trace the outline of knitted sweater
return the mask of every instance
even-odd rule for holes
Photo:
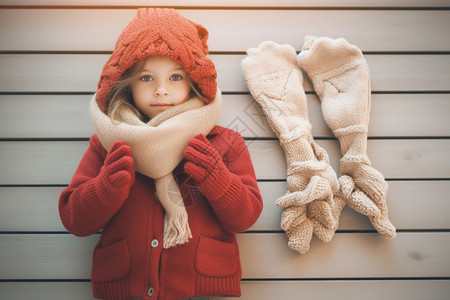
[[[249,153],[241,136],[232,130],[216,126],[207,137],[223,159],[224,163],[230,172],[226,172],[213,184],[207,183],[211,178],[206,176],[204,180],[197,184],[183,171],[184,159],[173,173],[180,189],[188,215],[193,238],[187,243],[173,248],[163,249],[162,244],[164,210],[155,197],[154,180],[138,173],[127,197],[113,187],[98,189],[95,178],[99,173],[107,154],[95,134],[91,137],[89,147],[82,159],[69,186],[62,192],[59,203],[61,220],[68,231],[77,236],[86,236],[102,230],[100,239],[94,251],[92,273],[93,296],[104,299],[129,299],[136,297],[143,299],[174,299],[213,295],[240,296],[240,286],[241,270],[238,247],[235,234],[246,230],[255,223],[262,210],[262,203]]]

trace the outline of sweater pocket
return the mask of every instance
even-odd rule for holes
[[[204,236],[200,236],[199,244],[196,255],[195,266],[197,272],[203,276],[218,277],[224,277],[234,275],[238,270],[239,263],[238,262],[239,257],[236,243],[228,243]]]
[[[100,282],[113,281],[121,279],[125,277],[129,274],[131,266],[130,261],[130,257],[127,243],[127,239],[123,239],[118,242],[102,248],[98,247],[94,250],[93,264],[92,269],[92,281],[96,282]]]

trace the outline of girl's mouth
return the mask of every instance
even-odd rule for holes
[[[161,107],[172,106],[172,105],[165,103],[156,103],[151,105],[152,106]]]

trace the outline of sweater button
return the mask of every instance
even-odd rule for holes
[[[148,296],[151,296],[149,297],[153,296],[154,292],[153,286],[152,288],[151,286],[148,290]]]
[[[156,239],[153,239],[151,242],[151,247],[154,248],[158,247],[159,243],[160,242]]]

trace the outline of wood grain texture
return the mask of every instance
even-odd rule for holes
[[[227,7],[253,7],[282,8],[289,7],[287,8],[330,7],[348,8],[357,7],[363,8],[367,7],[394,8],[403,7],[407,8],[416,7],[450,7],[449,1],[441,0],[432,0],[428,1],[424,0],[363,0],[356,1],[348,0],[304,0],[300,1],[296,0],[280,0],[276,1],[270,0],[248,0],[244,1],[238,0],[198,0],[189,2],[189,7],[216,7],[220,8]],[[44,5],[64,7],[65,6],[115,6],[119,7],[124,6],[149,6],[148,0],[129,0],[125,2],[122,0],[97,0],[93,1],[87,0],[66,0],[63,2],[56,0],[3,0],[0,4],[5,5],[27,6],[32,5],[37,6]],[[186,7],[186,0],[152,0],[151,5],[155,6]]]
[[[0,95],[0,138],[88,138],[95,132],[89,116],[89,101],[93,95]],[[450,109],[450,94],[373,94],[372,98],[371,117],[369,128],[369,137],[423,137],[427,136],[442,137],[450,137],[450,122],[448,122],[448,113]],[[218,125],[234,129],[246,138],[276,138],[257,102],[249,95],[223,95],[223,105]],[[307,95],[309,119],[313,127],[312,132],[315,137],[334,137],[328,126],[324,122],[318,97],[314,95]]]
[[[311,249],[305,256],[289,249],[284,233],[249,233],[238,235],[243,272],[243,278],[259,279],[268,278],[371,278],[402,277],[420,278],[425,277],[450,277],[450,258],[447,254],[450,249],[450,233],[399,233],[396,239],[389,241],[385,240],[374,233],[338,233],[330,243],[324,243],[315,238],[311,241]],[[0,279],[90,279],[91,259],[92,252],[99,235],[83,238],[78,238],[68,234],[9,234],[0,236]]]
[[[450,203],[447,198],[450,187],[450,121],[450,51],[450,2],[446,0],[307,0],[303,1],[289,0],[214,0],[153,0],[151,5],[175,7],[183,15],[205,26],[209,31],[210,57],[217,67],[219,86],[224,93],[224,105],[219,124],[239,131],[247,140],[264,202],[264,209],[260,218],[249,231],[238,235],[244,274],[241,300],[298,299],[414,299],[447,299],[450,292]],[[150,4],[143,0],[65,0],[2,0],[0,4],[0,206],[0,299],[66,299],[70,300],[93,299],[89,280],[92,252],[99,234],[82,239],[67,234],[59,219],[57,203],[60,192],[69,182],[88,144],[86,140],[94,132],[88,114],[89,100],[94,92],[102,68],[113,48],[116,38],[135,13],[137,6]],[[363,50],[370,69],[372,96],[368,151],[372,164],[388,178],[389,188],[387,200],[390,218],[399,231],[396,239],[387,241],[379,237],[365,217],[347,208],[343,209],[338,232],[329,244],[313,239],[310,252],[302,256],[288,248],[285,235],[280,228],[281,209],[275,205],[275,200],[286,192],[286,165],[283,151],[246,87],[240,65],[246,50],[266,40],[290,44],[299,52],[305,36],[311,34],[334,38],[343,37]],[[314,135],[329,153],[333,167],[338,171],[340,155],[338,144],[323,121],[320,105],[309,80],[305,75],[304,87],[308,94],[309,113]],[[214,297],[221,300],[232,298]]]
[[[283,44],[287,43],[300,51],[305,35],[327,36],[333,38],[345,37],[350,43],[357,45],[364,51],[447,51],[450,44],[450,35],[438,32],[435,28],[448,28],[450,24],[450,12],[445,10],[421,11],[409,10],[279,10],[275,12],[268,10],[239,10],[233,9],[209,10],[179,9],[180,14],[195,22],[204,25],[210,33],[208,43],[210,51],[243,51],[250,47],[256,47],[261,41],[270,40]],[[136,9],[47,9],[36,10],[30,9],[0,10],[0,29],[1,51],[112,51],[116,40],[123,29],[135,15]],[[332,27],[327,20],[333,20]]]
[[[323,281],[319,280],[307,281],[245,281],[241,282],[242,296],[238,299],[247,300],[271,300],[275,299],[292,300],[304,299],[317,300],[330,300],[341,299],[356,300],[360,299],[371,300],[396,300],[400,299],[419,300],[427,299],[440,300],[447,300],[450,292],[450,286],[448,280],[398,280],[394,282],[387,280],[329,280]],[[35,300],[46,300],[54,297],[67,300],[93,300],[90,282],[14,282],[4,283],[0,282],[0,296],[2,300],[25,300],[31,297]],[[211,300],[232,300],[237,298],[225,297],[210,297]]]
[[[0,184],[6,185],[55,184],[68,184],[80,161],[82,156],[88,147],[88,142],[70,141],[22,141],[16,142],[2,141],[0,145],[2,173],[0,173]],[[432,179],[443,178],[448,178],[450,173],[450,165],[445,163],[450,155],[450,141],[445,139],[413,139],[409,140],[368,140],[368,154],[374,167],[381,172],[387,178],[409,179],[426,178]],[[247,144],[258,179],[271,180],[286,179],[286,165],[284,153],[277,140],[272,140],[248,141]],[[332,167],[339,173],[339,161],[341,157],[338,142],[334,140],[321,140],[316,142],[323,147],[329,154]]]
[[[0,92],[29,93],[53,93],[57,92],[72,93],[94,93],[102,68],[110,55],[100,54],[0,54]],[[370,68],[371,92],[440,92],[450,91],[450,55],[372,55],[364,55]],[[218,74],[218,85],[222,92],[231,93],[240,93],[248,91],[241,69],[241,61],[246,55],[211,55],[210,57],[215,64]],[[305,74],[304,88],[308,93],[313,91],[312,86]]]
[[[450,188],[450,181],[390,181],[387,200],[390,218],[398,230],[419,230],[423,229],[432,230],[450,229],[450,202],[446,199]],[[59,218],[58,207],[58,199],[63,187],[0,187],[0,232],[53,232],[65,230]],[[275,205],[275,201],[285,193],[287,189],[286,182],[260,182],[258,183],[264,202],[264,209],[256,224],[249,229],[249,231],[280,231],[280,221],[282,209]],[[346,207],[342,212],[338,230],[374,230],[367,218]]]

